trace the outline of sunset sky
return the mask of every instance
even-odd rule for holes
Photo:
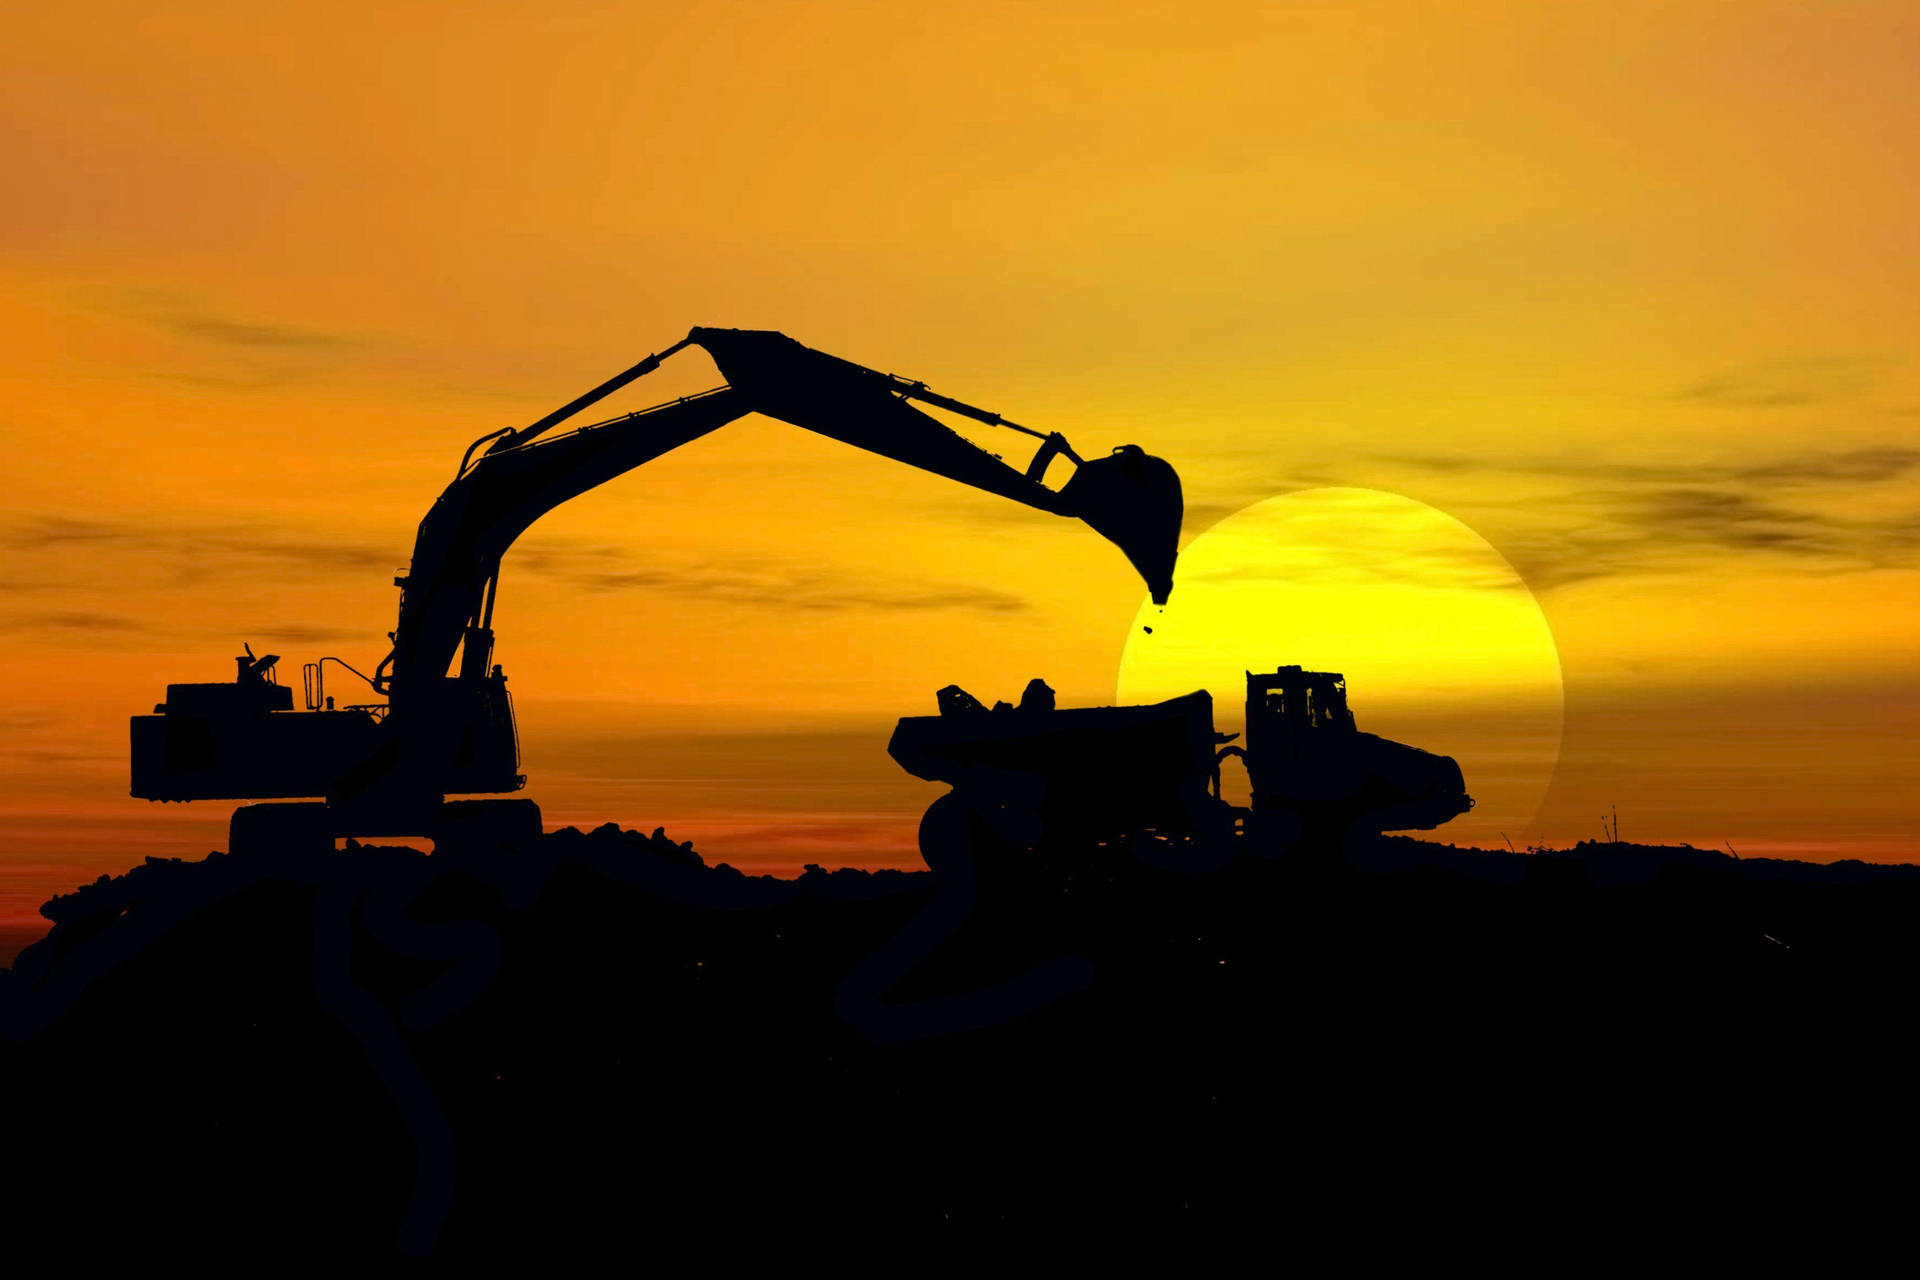
[[[1624,836],[1817,858],[1920,859],[1920,372],[1920,7],[1910,3],[967,3],[110,4],[79,1],[12,14],[0,50],[0,370],[8,500],[0,517],[0,924],[29,922],[48,893],[140,861],[223,847],[228,805],[159,806],[127,798],[126,718],[159,702],[169,681],[227,679],[242,640],[283,655],[282,679],[327,652],[369,669],[383,654],[415,525],[474,435],[535,418],[698,325],[768,328],[1070,437],[1084,453],[1134,441],[1174,462],[1186,483],[1188,539],[1264,498],[1333,486],[1402,494],[1471,529],[1539,602],[1564,681],[1564,733],[1539,810],[1515,844],[1591,839],[1616,805]],[[526,770],[550,824],[657,826],[749,871],[803,864],[916,865],[912,827],[937,790],[886,759],[888,726],[955,681],[991,702],[1043,675],[1067,703],[1110,702],[1144,591],[1117,551],[1082,528],[758,417],[737,423],[553,514],[507,559],[495,627],[520,714]],[[1471,791],[1529,724],[1490,681],[1482,692],[1353,687],[1360,726],[1459,756]],[[719,381],[696,351],[606,405],[632,409]]]

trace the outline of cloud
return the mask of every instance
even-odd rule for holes
[[[76,544],[104,544],[116,541],[124,536],[125,526],[102,521],[78,519],[61,516],[40,516],[24,521],[6,536],[6,544],[10,550],[22,551]]]
[[[264,641],[297,644],[325,644],[341,642],[356,642],[366,639],[362,635],[344,629],[283,624],[260,630],[259,634]]]
[[[634,590],[667,592],[677,597],[799,612],[870,610],[895,612],[954,610],[1003,614],[1028,612],[1030,602],[1012,593],[962,585],[843,572],[766,559],[622,569],[605,568],[604,548],[590,548],[582,558],[557,555],[551,550],[535,560],[536,572],[563,579],[591,592]],[[622,559],[641,559],[623,554]]]
[[[39,514],[0,527],[0,548],[19,558],[37,557],[52,573],[10,579],[3,585],[16,600],[39,591],[50,594],[109,590],[127,572],[128,556],[139,558],[143,578],[177,589],[230,581],[266,581],[351,576],[377,581],[407,561],[405,549],[326,539],[262,524],[204,524]],[[611,543],[539,538],[512,550],[504,565],[505,574],[530,573],[562,581],[588,592],[629,590],[660,591],[681,599],[698,599],[799,612],[863,610],[924,612],[955,610],[1006,615],[1027,612],[1031,604],[1016,593],[962,584],[835,569],[771,559],[662,563],[658,556]],[[283,627],[260,634],[291,643],[326,643],[351,637],[331,628]],[[85,630],[77,613],[64,626],[69,630]],[[36,626],[54,625],[44,613]]]
[[[1899,478],[1920,467],[1920,449],[1887,446],[1863,448],[1822,455],[1808,455],[1755,465],[1736,467],[1731,471],[1734,478],[1753,482],[1776,483],[1879,483]]]
[[[255,392],[326,380],[398,347],[392,337],[327,329],[263,317],[231,314],[190,292],[155,288],[118,290],[89,300],[86,305],[170,338],[173,350],[157,355],[154,366],[135,370],[146,377],[214,391]]]
[[[1489,535],[1534,591],[1550,591],[1597,579],[1710,572],[1734,557],[1766,557],[1774,570],[1820,575],[1920,566],[1920,502],[1898,502],[1920,473],[1920,447],[1886,444],[1725,460],[1609,462],[1559,458],[1398,453],[1358,458],[1344,475],[1317,467],[1312,475],[1265,476],[1266,488],[1211,492],[1188,504],[1187,537],[1273,493],[1330,484],[1394,489],[1409,471],[1449,477],[1507,479],[1504,497],[1460,502],[1455,512]],[[0,590],[16,612],[4,629],[84,636],[95,645],[133,634],[128,619],[85,609],[94,598],[107,605],[126,576],[172,589],[214,583],[347,578],[377,582],[406,563],[408,547],[345,540],[262,522],[203,523],[43,512],[0,523],[0,546],[8,565]],[[510,553],[505,571],[545,576],[587,592],[645,591],[668,597],[798,613],[851,611],[1031,614],[1031,600],[996,587],[779,560],[661,559],[659,553],[604,541],[531,538]],[[355,638],[325,626],[264,632],[277,643],[326,644]],[[1008,504],[970,504],[967,519],[1045,519]],[[1423,582],[1451,570],[1423,561],[1413,546],[1404,570]]]
[[[1897,362],[1883,357],[1855,355],[1774,360],[1710,377],[1681,390],[1675,398],[1739,408],[1773,408],[1817,405],[1857,399],[1877,387]]]
[[[145,630],[145,624],[135,619],[119,615],[74,611],[45,614],[40,619],[42,625],[66,629],[104,631],[133,632]]]
[[[124,648],[166,637],[198,636],[221,629],[222,609],[180,605],[200,587],[247,584],[227,594],[239,601],[248,598],[253,584],[308,583],[349,578],[378,585],[405,557],[385,548],[326,539],[264,524],[195,524],[136,517],[102,518],[43,512],[0,523],[0,555],[11,572],[0,584],[0,635],[42,637],[69,648]],[[283,644],[324,644],[354,639],[338,627],[289,625],[269,627],[247,627],[260,640]],[[136,618],[122,612],[132,595],[141,597],[146,615]],[[156,605],[153,592],[166,597]]]
[[[1183,524],[1183,541],[1267,497],[1308,488],[1339,486],[1398,490],[1408,471],[1465,479],[1506,478],[1508,497],[1462,503],[1450,512],[1489,534],[1532,591],[1549,591],[1596,579],[1708,572],[1732,556],[1770,556],[1773,569],[1820,575],[1920,565],[1920,505],[1887,514],[1882,499],[1920,476],[1920,446],[1877,445],[1698,461],[1609,461],[1569,458],[1397,453],[1278,469],[1261,453],[1234,456],[1228,485],[1189,489]],[[838,593],[795,570],[769,575],[735,567],[678,569],[672,581],[689,594],[804,609],[806,593],[817,592],[818,607],[858,607],[867,594],[887,597],[891,607],[967,607],[1007,612],[1016,605],[998,593],[936,588],[918,592],[893,584]],[[1405,547],[1373,567],[1378,576],[1428,583],[1458,578],[1462,585],[1494,586],[1475,565],[1452,566],[1423,560],[1421,547]],[[953,501],[926,506],[932,516],[1002,529],[1041,517],[1014,504]],[[587,589],[668,587],[664,571],[607,569],[578,576]],[[1303,561],[1283,570],[1294,578],[1313,570]]]
[[[1824,554],[1837,549],[1824,535],[1823,522],[1809,513],[1797,512],[1735,491],[1697,488],[1656,490],[1643,498],[1636,518],[1639,526],[1653,536],[1736,549],[1785,549]]]
[[[208,307],[192,295],[172,290],[128,290],[119,295],[115,310],[150,326],[189,341],[252,352],[282,352],[335,353],[384,345],[382,340],[370,335],[344,333],[279,322],[236,318]]]
[[[1817,575],[1913,566],[1920,546],[1920,508],[1888,512],[1880,496],[1920,472],[1920,448],[1886,445],[1717,462],[1611,462],[1502,458],[1491,462],[1463,455],[1378,455],[1374,461],[1436,474],[1512,476],[1523,497],[1478,505],[1499,512],[1500,547],[1537,592],[1617,576],[1697,572],[1727,555],[1771,555],[1778,567]]]
[[[1920,449],[1897,446],[1870,446],[1845,450],[1791,454],[1757,462],[1624,463],[1589,460],[1511,459],[1492,460],[1461,454],[1375,454],[1371,460],[1436,474],[1511,474],[1580,482],[1597,480],[1678,484],[1872,484],[1893,480],[1920,469]]]
[[[0,529],[0,547],[17,555],[46,554],[60,560],[72,573],[51,578],[22,579],[14,590],[53,589],[84,579],[87,569],[86,554],[106,549],[155,557],[169,586],[190,586],[212,581],[265,579],[294,575],[322,576],[335,572],[376,572],[393,567],[406,557],[392,548],[303,536],[261,524],[194,524],[171,520],[79,518],[55,513],[30,516]]]
[[[1503,591],[1522,587],[1514,572],[1484,551],[1476,540],[1462,540],[1453,521],[1442,514],[1406,498],[1371,489],[1347,488],[1325,493],[1309,503],[1278,502],[1260,506],[1212,536],[1207,561],[1214,568],[1182,572],[1181,582],[1276,582],[1299,586],[1343,589],[1357,578],[1430,590]]]
[[[1744,495],[1707,490],[1676,490],[1647,494],[1614,494],[1601,497],[1611,508],[1603,518],[1566,530],[1538,529],[1503,540],[1501,548],[1537,592],[1603,578],[1697,573],[1730,555],[1772,557],[1773,568],[1820,576],[1869,570],[1913,567],[1920,542],[1920,512],[1890,518],[1848,519],[1760,502]]]
[[[0,616],[0,634],[43,636],[67,647],[96,648],[120,648],[155,633],[156,629],[136,619],[120,615],[74,609],[39,611]]]

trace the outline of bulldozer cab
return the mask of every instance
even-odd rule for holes
[[[1279,667],[1273,674],[1248,672],[1245,714],[1247,753],[1270,759],[1298,760],[1313,742],[1309,735],[1351,734],[1357,731],[1348,703],[1344,677],[1341,673],[1307,671],[1298,665]]]

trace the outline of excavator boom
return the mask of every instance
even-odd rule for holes
[[[908,402],[916,399],[1058,443],[1061,450],[1077,458],[1058,436],[1050,438],[906,380],[813,350],[778,332],[695,327],[683,341],[647,359],[523,430],[497,433],[446,489],[421,525],[404,589],[390,672],[382,670],[377,687],[403,703],[410,679],[442,677],[464,640],[466,673],[477,676],[490,658],[482,632],[490,629],[491,600],[503,555],[526,528],[557,505],[753,411],[1044,511],[1080,518],[1121,548],[1144,578],[1156,602],[1168,598],[1182,509],[1179,481],[1171,466],[1131,446],[1083,463],[1059,491],[1046,487],[1040,475],[1014,467]],[[705,348],[728,383],[723,388],[560,435],[549,434],[559,423],[643,375],[689,344]]]

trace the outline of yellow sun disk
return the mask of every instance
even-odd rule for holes
[[[1492,546],[1459,521],[1412,499],[1375,490],[1332,488],[1295,492],[1255,504],[1205,531],[1182,552],[1169,605],[1142,604],[1120,662],[1117,701],[1146,703],[1204,687],[1215,697],[1217,726],[1228,733],[1241,728],[1245,673],[1292,663],[1346,674],[1360,728],[1458,758],[1477,809],[1442,829],[1447,840],[1495,843],[1523,835],[1546,790],[1558,755],[1563,709],[1560,665],[1550,629],[1527,585]]]

